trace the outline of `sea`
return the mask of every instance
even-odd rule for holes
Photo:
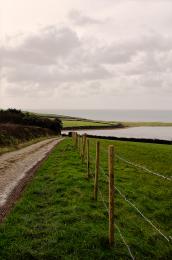
[[[100,110],[88,109],[76,109],[78,110],[70,109],[39,109],[33,110],[31,110],[35,112],[44,113],[62,115],[89,119],[93,120],[112,121],[121,121],[140,122],[172,122],[172,110],[124,110],[114,109],[108,110],[104,109]]]
[[[76,131],[80,134],[88,133],[86,134],[97,136],[119,137],[132,138],[137,138],[152,139],[167,140],[172,141],[172,127],[170,126],[166,127],[160,126],[162,127],[151,127],[147,126],[145,127],[134,127],[118,129],[107,129],[99,130],[101,129],[95,130],[78,130]],[[63,131],[63,133],[67,134],[71,131]]]

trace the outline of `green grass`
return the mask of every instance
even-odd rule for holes
[[[115,245],[113,249],[108,249],[108,217],[104,206],[99,196],[97,203],[92,200],[93,187],[93,179],[86,180],[86,165],[81,163],[78,152],[74,149],[70,139],[66,139],[57,147],[38,171],[34,179],[28,186],[22,197],[4,223],[0,225],[0,259],[130,259],[128,252],[116,229],[115,232]],[[119,187],[126,196],[168,237],[172,235],[170,214],[171,182],[143,172],[124,163],[116,159],[115,168],[115,185]],[[169,243],[156,231],[132,208],[116,193],[115,196],[115,222],[120,228],[123,235],[136,259],[170,259],[171,249]],[[153,170],[169,177],[172,172],[172,166],[171,162],[172,146],[164,145],[121,142],[101,140],[101,166],[107,173],[107,148],[109,144],[115,144],[116,152],[127,159],[142,164]],[[100,178],[100,188],[107,204],[108,193],[106,178],[101,171]],[[95,145],[96,139],[90,139],[90,149],[91,157],[95,158]],[[90,165],[93,171],[93,164]]]
[[[123,126],[128,127],[132,127],[149,126],[172,126],[172,121],[171,123],[169,122],[116,122],[118,121],[111,122],[113,121],[105,122],[100,122],[76,120],[62,120],[63,124],[63,127],[87,126],[102,126],[113,125],[121,123]]]
[[[105,126],[110,125],[110,124],[103,122],[86,121],[74,120],[64,120],[62,121],[63,123],[63,127],[71,127],[86,126]]]

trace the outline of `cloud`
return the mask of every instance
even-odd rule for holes
[[[63,28],[57,29],[56,26],[49,26],[30,36],[25,39],[23,43],[15,47],[1,47],[0,52],[4,64],[8,66],[13,65],[18,63],[23,64],[44,65],[46,66],[50,64],[55,64],[58,58],[63,58],[70,54],[74,50],[79,47],[80,43],[76,33],[72,30],[68,28]]]
[[[49,67],[37,66],[32,67],[32,65],[26,65],[24,66],[18,66],[17,70],[13,68],[6,71],[7,76],[9,82],[27,83],[37,83],[41,84],[42,88],[45,85],[52,84],[50,85],[55,84],[67,82],[79,82],[92,80],[103,79],[101,80],[111,77],[111,74],[106,69],[99,65],[95,67],[91,67],[87,68],[83,66],[80,70],[72,69],[69,68],[62,70],[59,69],[58,66],[53,68]]]
[[[151,32],[133,37],[120,38],[107,44],[94,41],[95,45],[90,44],[90,40],[86,37],[82,38],[75,30],[68,27],[64,27],[60,28],[55,25],[46,27],[25,38],[23,42],[14,47],[8,45],[0,48],[1,62],[1,66],[3,66],[2,74],[9,86],[8,92],[15,93],[20,93],[32,96],[33,93],[39,96],[46,96],[58,89],[62,93],[66,93],[66,89],[70,85],[71,95],[78,95],[97,94],[103,92],[111,94],[133,92],[132,93],[158,91],[170,91],[172,84],[171,73],[172,75],[172,37],[151,31]],[[77,86],[77,91],[73,90],[73,86]]]
[[[171,51],[172,47],[172,37],[162,35],[152,32],[150,33],[144,34],[130,38],[129,37],[121,40],[116,41],[107,46],[104,46],[95,51],[95,58],[96,60],[97,58],[100,63],[109,64],[115,64],[126,63],[130,61],[133,57],[137,56],[137,53],[141,52],[145,52],[150,54],[151,57],[151,53],[158,53],[163,52],[165,53]]]
[[[93,18],[89,16],[85,15],[81,12],[77,10],[74,10],[70,11],[70,12],[68,16],[71,21],[76,25],[80,26],[89,25],[94,25],[98,24],[98,25],[104,22],[105,21],[102,21],[98,19]]]

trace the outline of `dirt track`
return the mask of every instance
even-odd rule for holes
[[[38,164],[42,161],[58,142],[59,142],[63,139],[52,138],[54,139],[51,139],[45,140],[16,151],[8,153],[5,154],[0,156],[0,212],[9,199],[9,198],[13,192],[22,180],[27,179],[27,173],[29,176],[29,173],[35,169]]]

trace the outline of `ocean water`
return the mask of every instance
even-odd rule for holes
[[[40,110],[34,110],[35,112],[46,113],[50,113],[60,115],[72,116],[77,117],[90,119],[94,120],[113,121],[126,121],[135,122],[133,121],[142,122],[172,122],[172,110],[78,110],[74,110],[50,109],[44,109]]]
[[[91,135],[104,136],[122,137],[131,138],[138,138],[153,139],[170,140],[171,142],[172,138],[172,127],[130,127],[132,128],[115,129],[95,130],[82,130],[76,131],[80,134],[86,133]],[[67,133],[70,131],[63,131],[63,133]]]

